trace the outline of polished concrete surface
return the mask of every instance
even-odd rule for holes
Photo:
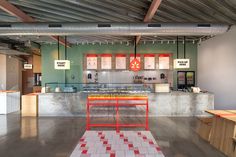
[[[20,114],[9,114],[8,116],[0,115],[0,157],[69,157],[74,148],[85,131],[85,118],[81,118],[77,117],[73,118],[44,117],[38,118],[20,118]],[[160,117],[156,118],[150,118],[150,131],[160,146],[163,152],[166,157],[225,157],[222,153],[213,148],[210,144],[203,140],[196,134],[194,130],[196,126],[196,118],[191,118]],[[106,122],[113,121],[112,117],[101,119],[96,118],[96,121],[102,121]],[[134,120],[123,118],[122,122],[142,121],[141,118]]]

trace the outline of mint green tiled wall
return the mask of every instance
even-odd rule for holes
[[[67,57],[71,62],[71,70],[54,70],[54,60],[58,58],[57,51],[57,45],[45,44],[41,46],[42,60],[42,81],[43,85],[48,82],[71,83],[81,83],[83,78],[82,74],[83,72],[83,53],[95,53],[99,54],[104,53],[124,53],[128,54],[130,53],[134,53],[134,46],[127,46],[126,44],[102,45],[97,44],[93,45],[92,44],[86,45],[74,45],[67,49]],[[173,53],[173,59],[177,58],[176,49],[176,44],[171,43],[169,44],[165,43],[161,44],[155,44],[149,43],[151,44],[142,44],[138,45],[137,49],[137,53]],[[196,71],[197,65],[197,44],[193,44],[191,41],[186,44],[186,58],[190,58],[190,64],[191,64],[190,68],[184,70],[191,70]],[[179,58],[183,58],[183,45],[181,41],[179,44]],[[65,59],[64,46],[60,46],[60,59]],[[176,87],[177,75],[176,76],[177,71],[174,69],[174,87]],[[73,80],[71,76],[75,76]]]

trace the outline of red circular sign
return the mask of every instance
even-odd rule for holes
[[[137,72],[135,71],[139,71],[141,69],[141,65],[139,60],[135,58],[130,62],[130,68],[131,70]]]

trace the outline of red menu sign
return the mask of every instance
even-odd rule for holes
[[[137,72],[135,71],[139,71],[141,69],[141,65],[139,60],[135,58],[130,62],[130,68],[131,70]]]

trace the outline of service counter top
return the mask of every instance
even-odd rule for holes
[[[149,116],[201,116],[208,115],[203,111],[210,110],[214,109],[214,95],[211,93],[192,93],[176,91],[172,91],[169,93],[149,93],[147,94],[149,102]],[[85,116],[86,112],[86,104],[88,93],[78,92],[76,93],[42,93],[38,95],[38,103],[39,111],[38,115],[41,116]],[[137,110],[144,110],[141,108],[137,108]],[[104,117],[108,115],[103,114]],[[108,113],[106,114],[113,115]],[[126,114],[130,115],[129,113]]]
[[[14,93],[19,91],[11,90],[0,90],[0,93]]]

